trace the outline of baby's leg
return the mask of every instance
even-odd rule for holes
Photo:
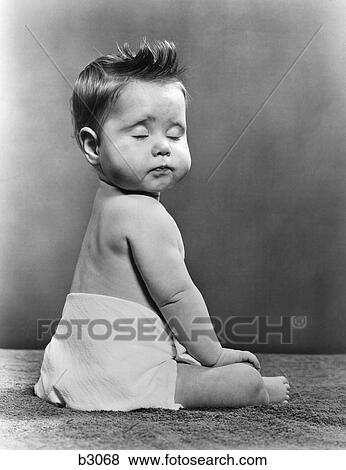
[[[175,395],[175,402],[180,403],[186,408],[228,407],[233,408],[245,406],[266,405],[272,402],[282,402],[288,400],[288,383],[284,377],[266,378],[263,379],[257,370],[251,365],[244,363],[237,363],[215,368],[204,367],[178,363],[177,366],[178,371]]]

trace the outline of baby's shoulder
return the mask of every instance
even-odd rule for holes
[[[118,227],[121,225],[123,229],[128,231],[137,230],[145,226],[154,229],[158,227],[175,225],[174,221],[163,205],[157,200],[152,197],[138,194],[131,194],[119,197],[113,200],[109,200],[103,209],[104,213],[112,226],[114,224]]]

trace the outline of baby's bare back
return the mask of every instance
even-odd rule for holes
[[[156,305],[149,293],[134,260],[128,240],[129,233],[136,225],[136,214],[142,214],[141,205],[143,205],[143,210],[147,210],[149,199],[151,204],[161,204],[149,196],[143,195],[118,193],[106,187],[101,183],[96,195],[89,223],[83,241],[73,278],[70,292],[80,292],[107,295],[137,302],[145,306],[158,310]],[[169,224],[172,236],[176,237],[177,244],[184,257],[184,250],[179,230],[172,219],[173,224]]]

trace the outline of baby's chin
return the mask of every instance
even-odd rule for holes
[[[134,181],[134,178],[125,179],[121,178],[114,178],[114,184],[123,190],[127,192],[148,193],[153,194],[160,193],[164,191],[168,190],[176,186],[186,175],[189,171],[178,171],[174,170],[172,173],[164,174],[155,174],[150,172],[142,176],[141,180]]]
[[[155,178],[148,182],[147,181],[145,186],[147,186],[148,190],[152,190],[162,192],[166,190],[170,189],[174,187],[186,176],[187,172],[185,172],[180,174],[176,173],[171,175],[167,175],[162,177]]]

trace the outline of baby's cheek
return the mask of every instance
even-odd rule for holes
[[[121,154],[125,156],[125,155],[129,156],[134,153],[135,147],[134,142],[128,139],[120,139],[116,144],[116,146],[118,150]]]
[[[187,159],[188,169],[192,168],[191,167],[191,157],[189,152],[188,154],[188,161]]]
[[[188,171],[190,169],[191,165],[191,158],[190,153],[188,148],[185,148],[181,153],[181,158],[183,167]]]

